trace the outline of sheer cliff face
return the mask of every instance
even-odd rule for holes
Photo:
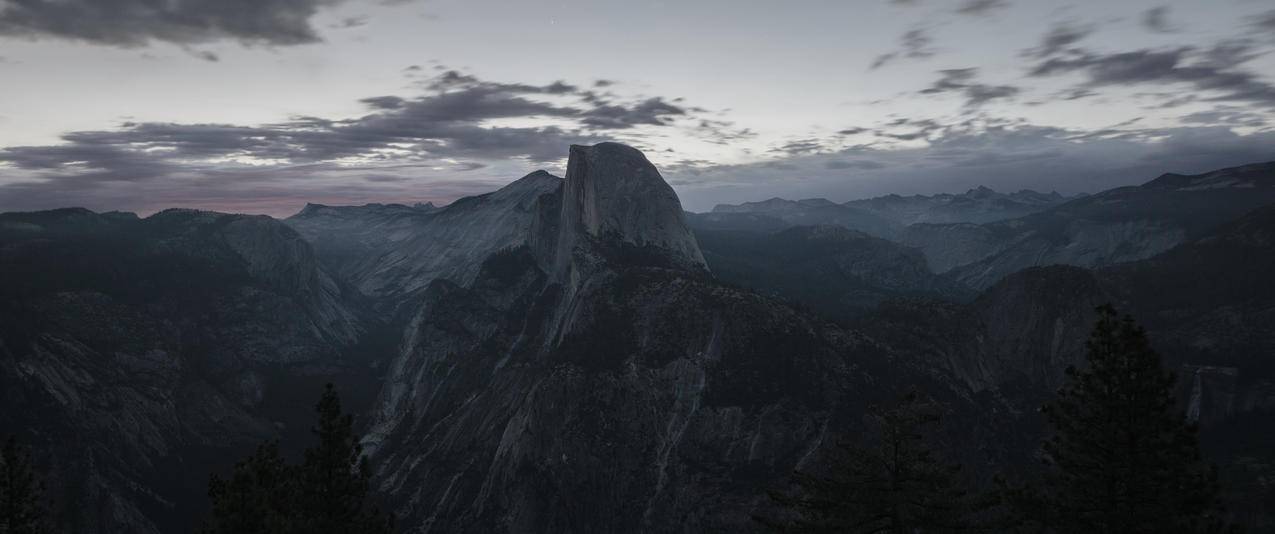
[[[567,174],[562,195],[558,245],[555,269],[561,271],[567,269],[577,251],[590,243],[601,243],[607,246],[638,249],[653,259],[661,260],[671,267],[695,270],[706,270],[704,258],[686,223],[684,212],[675,193],[641,152],[631,147],[614,143],[603,143],[593,146],[572,145],[570,151]]]

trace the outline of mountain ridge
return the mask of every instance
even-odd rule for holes
[[[496,191],[437,208],[385,204],[345,207],[309,205],[288,220],[177,209],[142,217],[77,209],[0,216],[0,395],[19,410],[0,412],[0,427],[30,429],[79,532],[184,530],[199,513],[203,479],[172,488],[178,473],[222,468],[257,440],[305,435],[312,386],[335,375],[354,384],[351,401],[376,468],[376,488],[404,525],[424,531],[581,531],[750,530],[750,514],[774,505],[762,490],[783,483],[794,468],[812,465],[839,437],[859,432],[858,414],[911,385],[939,398],[960,430],[948,438],[969,466],[1027,466],[1038,440],[1034,409],[1056,386],[1065,366],[1079,361],[1096,304],[1113,301],[1145,323],[1170,364],[1216,369],[1224,379],[1201,380],[1206,438],[1233,441],[1236,425],[1258,424],[1275,403],[1275,371],[1260,355],[1271,352],[1273,207],[1234,218],[1235,204],[1192,218],[1179,243],[1156,242],[1129,257],[1164,247],[1152,257],[1098,267],[1040,266],[1012,271],[976,294],[930,271],[920,251],[839,226],[798,226],[763,213],[687,214],[656,169],[633,148],[605,145],[570,149],[567,179],[536,171]],[[1192,205],[1192,196],[1260,201],[1264,166],[1183,178],[1165,174],[1146,189],[1171,201],[1101,217],[1104,208],[1138,201],[1140,188],[1121,188],[1025,221],[953,225],[953,235],[980,230],[990,242],[1023,232],[1052,246],[1072,240],[1070,215],[1097,226]],[[816,291],[736,281],[714,264],[721,234],[729,238],[736,261],[761,263],[764,283],[787,270]],[[835,322],[812,302],[822,297],[849,297],[855,314]],[[1260,474],[1263,460],[1222,452],[1227,473]],[[807,199],[799,209],[850,213],[838,204]],[[230,441],[242,450],[212,447]]]

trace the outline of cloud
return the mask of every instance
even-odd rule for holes
[[[686,115],[687,111],[682,107],[673,104],[660,97],[653,97],[631,105],[616,104],[607,102],[596,106],[582,113],[584,124],[597,129],[610,129],[614,130],[631,128],[640,125],[655,125],[659,126],[667,124],[673,117]]]
[[[1082,40],[1094,32],[1095,28],[1090,25],[1083,25],[1072,22],[1068,22],[1054,25],[1042,38],[1039,46],[1022,51],[1024,55],[1042,58],[1049,57],[1064,51],[1076,43]]]
[[[966,0],[961,6],[956,9],[956,13],[971,16],[984,16],[989,15],[997,10],[1009,7],[1009,2],[1006,0]]]
[[[1211,93],[1211,100],[1249,102],[1260,106],[1275,108],[1275,87],[1254,73],[1240,68],[1243,64],[1259,56],[1248,41],[1225,41],[1203,51],[1192,47],[1155,50],[1148,49],[1108,54],[1076,51],[1065,57],[1055,57],[1036,64],[1030,71],[1030,76],[1043,77],[1069,73],[1081,73],[1087,77],[1084,87],[1093,87],[1147,83],[1174,83],[1185,84],[1196,90]]]
[[[844,160],[835,159],[828,160],[823,163],[824,168],[830,170],[847,170],[851,169],[858,170],[875,170],[885,168],[884,164],[875,161],[865,160]]]
[[[941,192],[960,192],[981,185],[1004,191],[1027,189],[1068,193],[1095,192],[1120,186],[1144,183],[1165,172],[1198,173],[1241,164],[1275,160],[1275,130],[1241,134],[1225,126],[1188,126],[1172,128],[1137,128],[1134,121],[1096,131],[1038,125],[1025,121],[981,114],[960,120],[908,119],[902,124],[885,123],[872,128],[883,133],[910,125],[927,125],[929,135],[909,145],[874,143],[836,146],[837,138],[804,140],[821,151],[780,155],[776,159],[755,163],[680,169],[665,174],[680,183],[677,191],[686,208],[693,211],[705,210],[716,204],[751,201],[778,196],[788,198],[825,197],[837,202],[889,194],[931,194]],[[847,169],[870,171],[847,173]]]
[[[1255,30],[1260,31],[1275,31],[1275,10],[1270,10],[1254,17],[1253,23],[1251,23]]]
[[[1190,113],[1179,118],[1180,122],[1187,124],[1221,125],[1261,128],[1271,125],[1269,119],[1263,114],[1255,113],[1236,106],[1217,106],[1210,110]]]
[[[542,85],[487,81],[462,72],[447,70],[423,82],[424,91],[414,96],[382,95],[360,99],[369,111],[355,118],[294,117],[288,121],[259,125],[129,122],[112,129],[65,132],[60,144],[48,146],[13,146],[0,148],[0,166],[8,183],[0,182],[1,209],[32,208],[31,202],[56,200],[58,193],[103,191],[103,198],[115,198],[105,192],[133,189],[135,195],[158,187],[174,194],[185,184],[189,200],[216,197],[243,190],[245,184],[298,183],[279,198],[295,199],[309,192],[327,193],[332,184],[308,182],[299,169],[322,169],[323,176],[357,179],[370,185],[405,182],[403,175],[386,169],[404,166],[433,173],[524,171],[527,165],[556,165],[564,158],[567,145],[593,143],[632,134],[639,136],[661,129],[678,128],[693,137],[715,142],[752,136],[752,131],[736,129],[731,122],[707,116],[708,111],[661,96],[630,98],[611,93],[599,94],[562,81]]]
[[[933,56],[937,53],[932,47],[933,39],[924,28],[915,28],[907,31],[900,36],[899,50],[877,56],[870,66],[870,70],[875,70],[897,59],[925,59]]]
[[[951,92],[958,92],[964,95],[967,107],[978,107],[992,100],[1013,98],[1021,92],[1020,88],[1008,85],[989,85],[976,82],[978,68],[965,68],[963,69],[947,69],[939,71],[941,77],[929,87],[920,91],[921,94],[939,94]]]
[[[1153,32],[1160,33],[1174,33],[1179,30],[1169,21],[1170,6],[1165,5],[1149,8],[1143,14],[1141,22],[1144,27]]]
[[[397,96],[391,95],[387,96],[369,97],[358,100],[374,109],[387,110],[398,109],[402,107],[406,104],[406,100]]]
[[[367,25],[369,21],[367,16],[355,16],[353,17],[348,17],[344,18],[337,23],[329,26],[334,29],[349,29],[361,27]]]
[[[192,50],[188,49],[187,52],[193,56],[200,59],[211,62],[216,62],[220,61],[220,57],[216,54],[210,51],[202,50]]]
[[[815,154],[825,151],[826,148],[822,140],[810,138],[787,141],[782,145],[769,150],[773,153],[781,153],[791,156],[805,154]]]
[[[342,2],[337,0],[21,0],[0,2],[0,35],[36,38],[59,38],[112,46],[137,47],[156,41],[184,44],[193,44],[224,40],[234,40],[246,43],[282,46],[312,43],[321,40],[310,20],[320,10]]]

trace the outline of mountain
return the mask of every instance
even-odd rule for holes
[[[893,395],[895,380],[935,384],[927,374],[893,366],[880,345],[765,297],[721,284],[704,267],[703,254],[683,221],[678,200],[641,153],[627,147],[606,144],[572,149],[561,195],[548,197],[531,244],[492,254],[467,285],[440,278],[430,283],[409,326],[382,393],[367,442],[377,464],[380,486],[404,526],[423,532],[545,532],[726,531],[754,530],[749,511],[770,505],[764,489],[784,483],[792,470],[856,424],[864,406]],[[939,383],[927,388],[972,414],[972,403]],[[989,424],[972,423],[960,440],[992,442]]]
[[[697,232],[704,231],[741,231],[766,233],[775,232],[791,226],[782,219],[763,214],[749,213],[700,213],[686,212],[687,223]]]
[[[1171,367],[1206,365],[1240,369],[1251,391],[1236,396],[1251,410],[1275,409],[1275,363],[1264,356],[1275,352],[1275,338],[1267,322],[1275,312],[1275,282],[1269,275],[1275,268],[1275,214],[1274,204],[1258,209],[1152,257],[1093,269],[1062,265],[1027,268],[1004,277],[967,303],[912,298],[888,300],[878,309],[851,324],[896,348],[920,358],[934,358],[933,363],[954,373],[975,390],[994,389],[1020,383],[1045,393],[1054,390],[1067,366],[1080,363],[1084,353],[1083,341],[1097,305],[1109,302],[1137,317]],[[797,292],[783,292],[784,296],[811,306],[818,302]]]
[[[774,227],[774,221],[782,221],[783,226],[837,225],[880,237],[897,239],[908,225],[920,223],[983,223],[1019,217],[1044,210],[1062,203],[1068,199],[1055,192],[1046,194],[1027,190],[1005,194],[981,186],[961,194],[914,195],[910,196],[890,195],[846,202],[840,204],[821,198],[794,201],[778,198],[735,205],[719,204],[709,213],[695,215],[703,226],[713,225],[717,229],[756,230],[762,227]]]
[[[1230,168],[1193,176],[1167,174],[1140,186],[1118,188],[1068,202],[1042,212],[1016,219],[985,224],[920,224],[909,226],[900,241],[923,250],[934,271],[946,273],[972,288],[986,288],[1008,274],[1030,266],[1058,264],[1098,267],[1148,258],[1194,238],[1253,209],[1275,202],[1275,162]]]
[[[1094,269],[1062,265],[1029,268],[1004,276],[971,300],[923,298],[888,298],[850,318],[846,325],[871,337],[897,365],[944,374],[976,394],[1003,399],[1009,412],[1000,416],[1014,431],[1032,435],[1043,431],[1028,415],[1060,385],[1068,365],[1082,365],[1086,339],[1098,305],[1109,302],[1132,314],[1144,325],[1168,368],[1178,371],[1182,413],[1202,425],[1205,450],[1220,469],[1228,505],[1246,525],[1270,524],[1269,503],[1274,496],[1275,434],[1255,429],[1275,426],[1275,363],[1266,356],[1275,352],[1275,338],[1270,327],[1275,312],[1275,207],[1274,203],[1201,231],[1179,244],[1146,259],[1117,263]],[[712,231],[697,231],[714,274],[824,312],[839,286],[800,253],[802,239],[797,235]],[[1193,177],[1174,177],[1144,186],[1162,192],[1217,191],[1238,185],[1246,190],[1260,188],[1243,177],[1261,181],[1263,174],[1221,172]],[[1197,225],[1225,219],[1229,209],[1210,213],[1193,212]],[[754,266],[754,277],[740,281],[734,265]],[[717,247],[734,253],[729,262],[718,258]]]
[[[1267,206],[1169,251],[1146,260],[1107,267],[1097,273],[1109,292],[1143,321],[1162,354],[1178,372],[1179,383],[1188,416],[1202,424],[1202,440],[1206,451],[1215,459],[1232,508],[1250,525],[1275,525],[1271,504],[1275,499],[1275,434],[1264,429],[1275,428],[1275,358],[1275,334],[1270,326],[1275,318],[1275,283],[1269,274],[1275,271],[1275,206]]]
[[[941,302],[930,299],[901,299],[884,302],[878,309],[856,321],[853,326],[872,335],[898,352],[901,358],[922,367],[946,370],[973,391],[997,391],[1018,397],[1016,405],[1031,406],[1047,398],[1063,381],[1065,367],[1082,363],[1088,334],[1096,317],[1094,308],[1113,299],[1091,272],[1078,267],[1052,266],[1027,269],[1007,277],[968,303]]]
[[[844,204],[866,210],[904,226],[921,223],[970,223],[979,224],[1020,217],[1035,213],[1063,203],[1068,199],[1056,192],[1046,193],[1024,190],[1012,193],[999,193],[983,185],[960,194],[915,195],[910,196],[890,195],[848,202]]]
[[[1105,267],[1096,272],[1106,288],[1126,307],[1134,311],[1165,346],[1166,354],[1182,362],[1206,354],[1207,360],[1196,359],[1189,362],[1236,367],[1246,373],[1270,381],[1268,388],[1275,392],[1275,361],[1266,356],[1275,352],[1275,336],[1267,322],[1275,316],[1275,282],[1269,274],[1275,269],[1275,204],[1256,210],[1159,255],[1144,260]],[[1258,403],[1275,409],[1275,393]]]
[[[897,222],[862,208],[835,203],[825,199],[810,199],[795,201],[773,198],[769,200],[732,205],[720,204],[714,207],[711,214],[725,221],[736,220],[744,220],[737,217],[727,219],[721,215],[739,215],[762,216],[783,221],[788,226],[838,225],[879,237],[892,238],[902,230],[903,226]]]
[[[309,245],[295,231],[270,218],[171,209],[141,220],[132,214],[65,209],[44,212],[0,214],[0,398],[0,433],[16,432],[39,453],[62,530],[87,533],[189,531],[204,510],[206,474],[265,438],[283,437],[286,444],[307,434],[310,399],[323,381],[338,376],[366,399],[374,381],[373,360],[359,341],[367,331],[353,295],[321,267]]]
[[[1197,176],[1168,175],[1151,183],[1071,201],[1019,219],[982,224],[916,224],[910,228],[941,229],[953,256],[975,254],[960,246],[983,243],[995,253],[1047,236],[1076,243],[1076,227],[1119,237],[1107,244],[1131,260],[1091,266],[1030,266],[990,281],[978,293],[930,270],[922,251],[840,226],[802,226],[766,211],[689,214],[653,165],[632,147],[607,143],[571,147],[565,179],[535,172],[497,191],[438,208],[424,205],[309,206],[287,220],[172,209],[149,217],[74,209],[0,215],[0,431],[17,432],[35,446],[37,463],[48,475],[65,531],[189,532],[204,512],[206,478],[264,439],[279,438],[290,455],[308,435],[312,401],[322,382],[337,380],[375,467],[375,490],[404,530],[419,532],[755,531],[751,515],[774,506],[765,491],[785,485],[793,468],[818,469],[837,440],[862,433],[864,411],[916,386],[945,407],[943,440],[976,480],[1030,465],[1044,429],[1036,409],[1058,386],[1066,366],[1080,362],[1096,305],[1110,301],[1136,315],[1171,368],[1181,370],[1182,413],[1201,424],[1206,451],[1220,467],[1229,503],[1245,524],[1263,525],[1272,493],[1275,410],[1275,341],[1268,326],[1275,317],[1275,207],[1246,208],[1268,195],[1269,166],[1250,166]],[[803,213],[864,213],[867,209],[804,200]],[[1181,230],[1176,242],[1148,231],[1156,225]]]
[[[341,278],[350,282],[358,291],[391,310],[401,301],[424,290],[432,280],[443,278],[466,284],[475,276],[482,261],[496,251],[525,244],[529,238],[530,223],[538,218],[540,196],[557,191],[562,180],[543,171],[536,171],[492,193],[461,199],[445,207],[370,204],[356,207],[336,207],[308,205],[300,212],[284,221],[312,243],[319,258]]]
[[[839,226],[817,226],[813,227],[795,227],[773,233],[695,229],[695,234],[714,276],[719,280],[804,304],[830,318],[845,320],[870,310],[887,299],[903,297],[929,297],[938,299],[961,300],[972,296],[972,292],[946,278],[935,275],[927,267],[924,256],[917,250]]]
[[[554,274],[562,275],[564,269],[572,269],[571,275],[578,277],[588,263],[581,261],[579,254],[620,247],[623,254],[644,254],[643,262],[650,261],[670,267],[701,271],[705,266],[704,258],[687,224],[677,196],[651,163],[637,149],[616,143],[602,143],[589,147],[573,145],[570,149],[566,180],[561,195],[561,213],[556,226],[541,225],[540,229],[548,232],[557,229]],[[544,243],[551,236],[540,235],[539,239]]]

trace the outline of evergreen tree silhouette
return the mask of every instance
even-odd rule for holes
[[[277,442],[272,441],[260,446],[254,454],[236,465],[230,477],[223,480],[215,475],[210,479],[208,492],[213,508],[213,517],[210,523],[204,530],[205,534],[269,534],[295,532],[291,517],[294,504],[295,484],[291,481],[295,469],[286,465],[279,453]]]
[[[1043,501],[1038,519],[1049,531],[1072,533],[1167,533],[1212,531],[1222,528],[1214,471],[1202,460],[1195,429],[1175,408],[1172,374],[1162,369],[1159,357],[1151,348],[1144,330],[1129,316],[1119,317],[1115,309],[1107,305],[1098,308],[1099,317],[1087,345],[1087,364],[1084,369],[1068,368],[1066,384],[1060,389],[1057,399],[1044,410],[1056,434],[1043,444],[1049,469],[1041,494]]]
[[[940,421],[937,408],[912,390],[901,397],[895,406],[872,413],[869,418],[878,431],[875,443],[866,447],[844,439],[838,445],[838,451],[826,474],[794,471],[793,481],[800,489],[797,496],[771,491],[770,497],[789,512],[787,521],[756,516],[759,522],[781,532],[836,532],[899,533],[964,531],[975,527],[974,517],[986,506],[981,497],[971,495],[963,484],[960,465],[945,461],[931,447],[929,434]]]
[[[45,523],[42,485],[32,467],[29,452],[20,447],[15,437],[8,437],[0,454],[0,534],[36,534],[46,532]]]
[[[298,495],[300,508],[303,512],[299,519],[305,531],[317,534],[333,534],[390,532],[389,521],[369,505],[367,497],[370,477],[370,469],[357,438],[352,429],[352,417],[342,412],[339,398],[332,383],[327,385],[316,407],[319,417],[318,425],[311,430],[319,441],[316,446],[305,451],[304,464],[299,468]]]
[[[339,397],[333,384],[327,384],[316,407],[319,422],[312,430],[319,443],[305,451],[303,464],[289,466],[280,455],[277,444],[273,442],[263,445],[251,456],[237,464],[228,480],[213,476],[209,484],[209,495],[213,504],[212,516],[204,530],[207,534],[254,533],[289,534],[387,534],[392,531],[392,518],[378,510],[369,500],[370,469],[354,431],[352,417],[342,413]]]

